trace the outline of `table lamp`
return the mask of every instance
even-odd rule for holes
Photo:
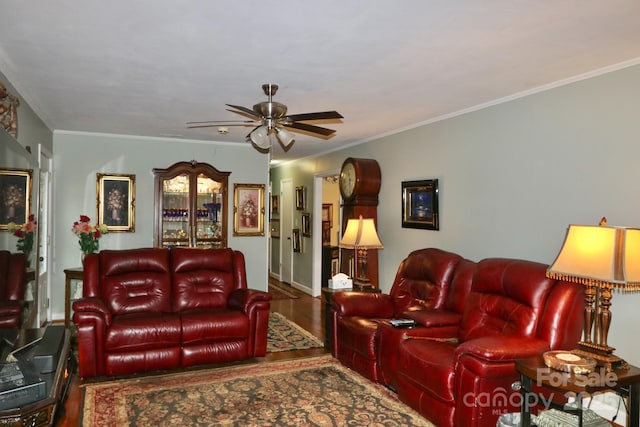
[[[579,342],[574,354],[594,358],[598,365],[610,370],[615,367],[626,366],[624,360],[613,354],[615,348],[608,345],[608,334],[612,316],[611,309],[612,289],[627,291],[640,291],[640,229],[620,227],[611,227],[606,225],[606,218],[602,218],[599,226],[569,225],[563,245],[556,259],[547,271],[547,276],[554,279],[578,283],[585,285],[584,340]]]
[[[360,214],[359,219],[348,219],[347,226],[345,232],[339,244],[340,248],[356,250],[356,261],[354,285],[365,288],[374,286],[367,277],[367,251],[370,249],[382,249],[383,245],[378,236],[373,218],[364,219]]]

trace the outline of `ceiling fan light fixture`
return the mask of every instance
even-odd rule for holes
[[[269,136],[269,128],[265,125],[259,127],[252,131],[249,135],[251,142],[260,148],[265,149],[270,148],[271,142]]]
[[[276,133],[276,135],[279,141],[283,144],[285,148],[288,148],[294,141],[295,143],[295,138],[293,134],[284,129],[275,127]]]

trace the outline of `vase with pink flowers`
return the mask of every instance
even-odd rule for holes
[[[30,214],[26,223],[22,224],[16,224],[11,222],[7,225],[8,231],[18,238],[16,245],[16,249],[24,254],[28,266],[30,263],[30,257],[33,250],[37,225],[34,215]]]
[[[99,250],[99,240],[102,236],[104,234],[108,232],[107,226],[103,224],[98,224],[92,225],[89,217],[85,215],[80,215],[79,221],[74,221],[72,228],[73,233],[78,236],[78,241],[82,254],[82,260],[88,254],[100,251]]]

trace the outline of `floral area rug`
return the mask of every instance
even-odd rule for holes
[[[276,352],[323,347],[323,342],[295,323],[290,321],[280,313],[271,312],[269,318],[269,322],[267,342],[267,352]]]
[[[123,380],[84,385],[82,426],[240,426],[244,427],[257,426],[434,426],[397,399],[395,395],[386,389],[365,379],[328,356],[269,362],[150,377],[132,380]]]
[[[268,285],[268,293],[273,297],[271,298],[275,300],[286,299],[297,299],[300,297],[294,293],[290,286],[286,287],[277,283],[270,281]]]

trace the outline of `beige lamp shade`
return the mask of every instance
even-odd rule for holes
[[[552,278],[579,283],[592,286],[605,286],[616,287],[628,290],[640,290],[640,229],[618,227],[575,225],[569,225],[564,243],[554,263],[549,267],[547,275]]]
[[[363,219],[361,215],[359,219],[352,219],[348,220],[346,229],[342,239],[339,244],[339,248],[352,249],[382,249],[383,245],[378,236],[373,219]]]

